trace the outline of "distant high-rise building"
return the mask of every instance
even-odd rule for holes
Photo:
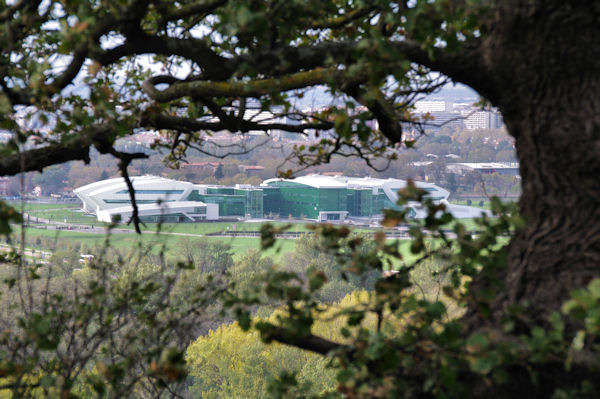
[[[467,130],[486,129],[490,129],[490,112],[486,111],[463,111],[462,113],[465,118],[464,121],[464,126]]]
[[[484,129],[496,129],[502,127],[503,121],[501,114],[495,110],[480,110],[478,111],[462,111],[462,115],[465,117],[464,122],[464,127],[469,130]]]
[[[430,116],[434,119],[425,123],[426,129],[433,131],[442,129],[459,130],[464,128],[463,119],[460,113],[448,112],[431,112]]]
[[[418,113],[446,112],[453,112],[453,103],[446,101],[435,101],[424,100],[415,102],[415,111]]]
[[[504,124],[502,115],[498,112],[494,111],[492,111],[491,121],[490,122],[491,126],[490,127],[494,129],[498,129],[502,127]]]

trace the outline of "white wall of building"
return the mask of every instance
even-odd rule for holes
[[[419,113],[444,112],[453,112],[453,103],[451,102],[443,101],[425,100],[415,102],[415,111]]]

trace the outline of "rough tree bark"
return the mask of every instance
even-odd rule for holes
[[[529,314],[534,321],[543,321],[550,312],[557,310],[573,290],[587,284],[592,278],[600,276],[600,106],[600,47],[597,42],[600,32],[600,5],[596,2],[554,0],[526,1],[515,0],[502,2],[496,8],[487,33],[478,50],[484,71],[489,80],[480,87],[474,86],[500,109],[509,132],[515,139],[521,171],[523,193],[520,202],[520,208],[527,226],[513,238],[509,248],[508,263],[504,278],[506,290],[498,295],[492,307],[493,319],[498,319],[509,304],[528,302]],[[475,306],[470,311],[471,319],[477,323],[476,310]]]

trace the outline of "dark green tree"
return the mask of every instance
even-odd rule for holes
[[[65,187],[68,182],[68,174],[69,170],[68,165],[59,165],[51,167],[45,169],[43,174],[36,174],[33,179],[33,183],[42,187],[44,194],[58,193],[64,190]]]
[[[223,168],[223,164],[219,163],[214,172],[214,177],[217,179],[222,179],[224,176]]]

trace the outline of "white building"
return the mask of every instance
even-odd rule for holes
[[[94,213],[100,210],[122,207],[126,204],[130,204],[130,197],[127,185],[123,178],[113,178],[89,184],[78,188],[73,191],[83,203],[83,210],[90,213]],[[161,203],[181,201],[188,197],[194,188],[193,183],[179,181],[153,176],[136,176],[131,178],[131,182],[136,193],[136,200],[137,204],[154,204],[160,201]]]
[[[368,220],[373,219],[377,220],[382,218],[383,209],[409,209],[409,217],[423,218],[427,216],[426,211],[419,202],[410,202],[400,207],[397,203],[399,197],[398,192],[407,187],[407,181],[398,179],[383,179],[368,177],[329,176],[314,174],[290,179],[271,179],[264,181],[261,185],[265,193],[265,212],[301,217],[319,221],[339,222],[345,219]],[[450,192],[432,183],[420,182],[414,182],[416,187],[426,192],[426,196],[435,202],[445,204],[449,212],[461,217],[466,214],[470,217],[481,216],[482,210],[478,208],[462,207],[457,208],[447,202]]]
[[[130,178],[135,192],[135,197],[141,220],[150,222],[167,221],[175,221],[180,222],[189,221],[218,220],[218,204],[206,204],[202,202],[186,200],[197,187],[192,183],[179,181],[153,176],[138,176]],[[133,211],[131,204],[129,191],[124,178],[115,178],[92,183],[75,189],[74,194],[82,201],[84,211],[96,214],[99,220],[110,222],[118,214],[122,221],[128,220]]]
[[[188,222],[194,222],[210,220],[218,220],[218,204],[209,204],[193,201],[182,201],[180,202],[170,202],[138,205],[138,215],[141,221],[150,223],[163,222],[171,223]],[[97,217],[99,221],[111,223],[116,220],[124,222],[128,222],[133,214],[133,207],[129,205],[97,211]]]
[[[501,114],[496,111],[492,110],[481,110],[477,111],[462,111],[462,114],[465,118],[463,123],[464,127],[468,130],[485,129],[496,129],[502,127],[503,121]]]
[[[414,183],[416,187],[427,192],[426,196],[433,200],[436,203],[442,203],[446,206],[446,210],[456,218],[470,218],[481,217],[483,213],[491,217],[491,212],[474,207],[451,204],[447,202],[450,192],[432,183],[416,181]],[[374,192],[381,190],[387,197],[390,202],[394,204],[398,201],[398,191],[404,189],[408,183],[404,180],[396,179],[381,179],[368,177],[362,178],[338,176],[335,179],[346,184],[348,188],[359,187],[364,187],[373,188]],[[410,202],[406,205],[413,210],[415,218],[423,218],[427,217],[427,210],[422,207],[420,203],[414,202]]]
[[[463,129],[464,125],[464,120],[463,116],[459,113],[453,112],[439,112],[435,111],[428,114],[432,119],[425,122],[425,126],[427,127],[429,131],[434,131],[442,129],[459,130]]]
[[[365,187],[383,191],[391,202],[396,203],[398,199],[397,191],[406,188],[407,183],[405,180],[389,178],[387,179],[383,179],[368,177],[360,178],[356,177],[337,176],[333,178],[340,182],[342,182],[349,188],[353,188],[358,187],[363,188]],[[435,201],[446,200],[450,193],[446,190],[432,183],[414,181],[416,187],[426,191],[428,196]]]
[[[415,112],[420,113],[445,112],[453,112],[454,107],[452,102],[443,101],[427,100],[416,101],[414,105],[415,107]]]
[[[477,172],[483,174],[494,174],[494,173],[507,175],[518,176],[519,174],[519,163],[507,163],[498,162],[476,163],[471,163],[463,162],[461,163],[451,163],[447,164],[446,168],[449,172],[462,175],[471,172]]]

